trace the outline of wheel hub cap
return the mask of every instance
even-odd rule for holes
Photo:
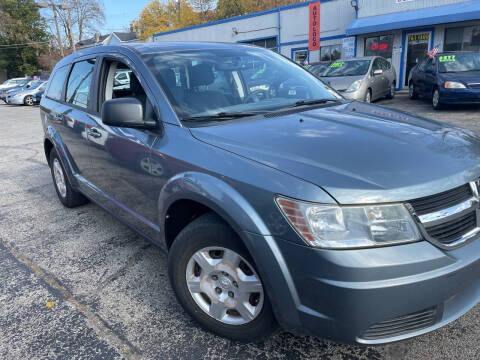
[[[208,247],[200,250],[193,254],[187,265],[186,274],[187,287],[196,304],[206,313],[210,316],[221,322],[233,325],[239,325],[247,323],[257,317],[263,306],[264,296],[263,287],[259,277],[252,266],[242,257],[232,250],[220,247]]]
[[[55,183],[57,188],[59,192],[62,197],[66,197],[66,184],[61,166],[58,159],[55,158],[53,164],[53,171]]]

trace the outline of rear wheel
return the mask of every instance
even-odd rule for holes
[[[187,312],[205,328],[219,335],[234,340],[246,342],[258,342],[269,336],[277,327],[270,303],[262,282],[250,256],[238,237],[231,228],[213,213],[208,213],[195,220],[182,230],[173,243],[169,254],[168,263],[169,279],[179,301]]]
[[[435,89],[434,89],[432,97],[432,106],[434,110],[439,110],[443,107],[442,106],[439,89],[437,88]]]
[[[411,82],[409,85],[409,98],[412,99],[416,99],[418,98],[418,94],[413,83]]]
[[[65,207],[71,208],[85,204],[88,200],[80,193],[74,190],[71,185],[65,173],[63,166],[57,153],[55,149],[52,149],[50,153],[50,164],[52,177],[55,189],[57,193],[59,199]]]
[[[392,82],[390,87],[390,91],[388,95],[387,94],[387,99],[393,99],[395,96],[395,84],[396,83]]]
[[[33,96],[29,95],[27,96],[26,96],[24,100],[24,104],[28,106],[32,106],[34,105]]]

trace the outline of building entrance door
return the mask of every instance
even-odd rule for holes
[[[406,59],[405,58],[404,86],[408,87],[409,74],[412,68],[427,55],[430,48],[431,39],[432,33],[429,31],[424,31],[422,32],[407,34],[405,47],[407,50],[405,55]]]

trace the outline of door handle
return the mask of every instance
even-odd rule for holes
[[[92,137],[95,138],[99,138],[103,135],[95,128],[91,128],[87,129],[87,135]]]

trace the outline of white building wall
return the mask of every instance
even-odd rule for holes
[[[359,10],[358,14],[359,18],[374,16],[393,13],[432,7],[446,5],[469,1],[471,0],[414,0],[397,3],[396,0],[358,0],[359,6]]]
[[[225,21],[205,26],[195,27],[191,29],[163,34],[153,37],[153,41],[207,41],[230,42],[239,42],[271,37],[276,37],[282,54],[290,58],[292,49],[308,47],[309,17],[309,7],[306,3],[305,6],[286,8],[256,16],[248,16],[231,21]],[[332,0],[321,3],[320,12],[320,46],[337,44],[341,44],[347,27],[355,18],[355,12],[348,0]],[[319,60],[320,52],[315,50],[309,54],[310,62]]]

